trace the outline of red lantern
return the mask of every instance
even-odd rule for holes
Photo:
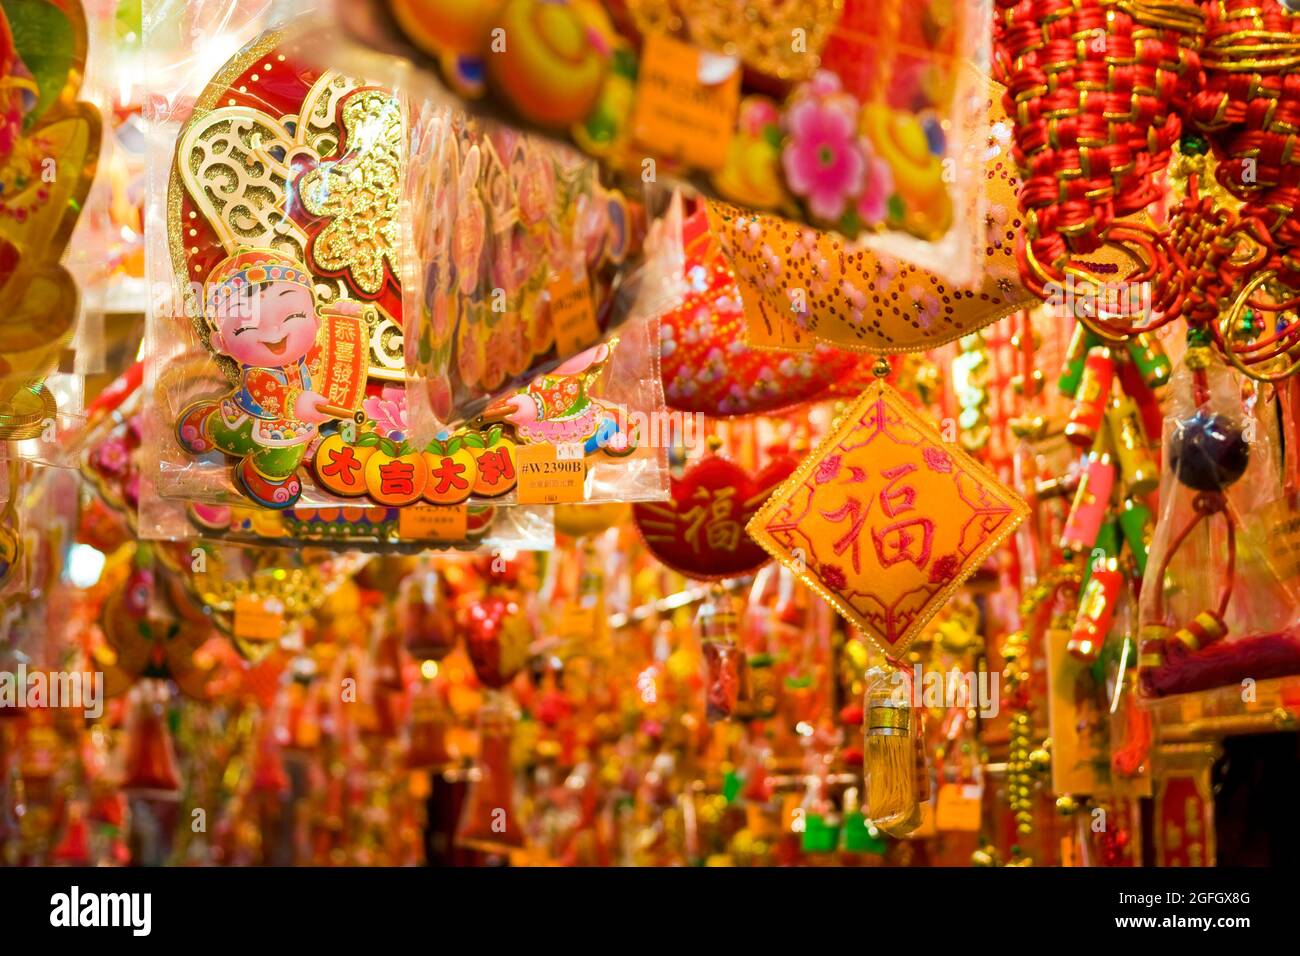
[[[710,455],[689,468],[682,478],[671,480],[671,501],[663,503],[638,503],[633,506],[635,520],[646,545],[662,563],[686,576],[702,580],[714,580],[748,574],[767,562],[768,555],[745,534],[745,526],[779,484],[793,472],[794,460],[782,456],[753,476],[728,459]]]

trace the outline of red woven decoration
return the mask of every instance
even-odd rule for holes
[[[1118,219],[1139,212],[1161,194],[1153,176],[1165,168],[1183,127],[1178,111],[1202,82],[1199,54],[1202,13],[1192,0],[998,0],[997,34],[999,67],[1007,73],[1006,109],[1015,120],[1014,155],[1023,175],[1020,202],[1029,224],[1020,251],[1020,263],[1027,287],[1046,298],[1047,284],[1064,281],[1065,267],[1072,257],[1094,253],[1109,241],[1142,248],[1154,273],[1160,269],[1159,236],[1141,223],[1117,224]]]
[[[1300,224],[1294,212],[1300,207],[1300,48],[1300,17],[1275,0],[1208,0],[1202,3],[1205,16],[1205,39],[1202,56],[1205,69],[1204,87],[1192,97],[1186,116],[1212,137],[1219,160],[1216,177],[1224,188],[1245,203],[1241,216],[1259,218],[1273,235],[1275,248],[1264,268],[1275,270],[1284,284],[1300,288]]]

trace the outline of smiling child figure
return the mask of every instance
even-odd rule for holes
[[[311,276],[303,266],[271,249],[244,250],[221,261],[207,279],[205,311],[212,351],[232,358],[239,366],[238,387],[221,399],[195,402],[182,411],[177,427],[177,440],[186,451],[197,456],[216,450],[238,460],[233,467],[235,482],[250,498],[266,508],[292,508],[302,492],[297,469],[320,424],[332,419],[327,398],[312,386],[320,376],[319,316]],[[352,303],[340,302],[330,307],[343,315]]]

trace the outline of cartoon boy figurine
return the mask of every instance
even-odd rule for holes
[[[300,264],[274,250],[254,249],[240,252],[221,261],[207,278],[205,312],[213,352],[233,359],[239,366],[239,387],[218,401],[198,401],[183,410],[176,429],[179,442],[190,454],[203,455],[215,449],[240,460],[232,467],[236,483],[249,498],[268,509],[292,508],[302,492],[297,469],[320,425],[339,416],[315,385],[321,375],[318,333],[321,323],[314,296],[312,277]],[[338,302],[330,308],[343,315],[360,313],[359,303]]]
[[[513,424],[519,437],[529,443],[582,444],[586,455],[601,450],[610,456],[623,457],[636,449],[626,432],[620,431],[618,410],[613,406],[588,394],[617,343],[616,339],[610,343],[598,345],[571,358],[549,373],[533,380],[526,390],[489,408],[484,415],[489,418],[500,418]]]

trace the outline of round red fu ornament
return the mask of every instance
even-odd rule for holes
[[[681,478],[672,479],[670,501],[634,504],[633,509],[637,527],[648,548],[663,564],[693,579],[712,580],[749,574],[765,564],[769,556],[743,530],[773,492],[794,471],[795,461],[787,456],[775,459],[754,476],[729,459],[710,455],[689,468]]]

